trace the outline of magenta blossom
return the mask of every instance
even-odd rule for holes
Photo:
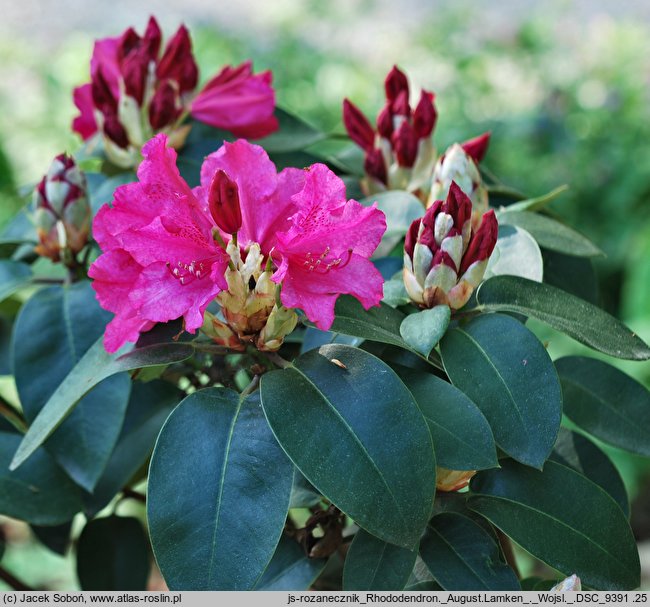
[[[232,347],[238,343],[253,343],[263,349],[278,349],[284,335],[295,327],[294,308],[301,308],[310,321],[327,331],[334,320],[334,303],[340,294],[354,295],[366,309],[379,304],[383,293],[383,278],[369,259],[379,243],[386,228],[383,212],[346,199],[344,183],[322,163],[306,169],[285,169],[279,173],[262,148],[240,140],[227,144],[206,158],[201,171],[201,185],[192,191],[179,175],[175,165],[175,151],[166,148],[167,138],[160,134],[143,148],[145,159],[138,171],[139,182],[118,188],[113,207],[104,206],[95,219],[94,232],[103,253],[89,270],[101,305],[117,314],[108,327],[104,344],[112,352],[155,323],[184,317],[186,330],[193,331],[202,326],[207,333]],[[216,200],[238,203],[241,222],[217,222],[212,214],[220,212]],[[214,298],[221,304],[226,324],[212,317],[210,330],[206,330],[206,308]],[[218,225],[237,226],[236,238],[220,230]]]
[[[187,29],[182,25],[161,52],[161,32],[156,19],[151,17],[143,37],[131,27],[120,36],[96,41],[91,61],[91,82],[75,89],[73,99],[81,114],[73,120],[73,129],[85,140],[98,136],[103,142],[106,153],[113,162],[124,167],[135,166],[139,160],[139,148],[156,132],[167,132],[173,147],[181,147],[190,127],[181,125],[187,113],[203,123],[229,131],[238,136],[257,138],[263,137],[278,129],[277,120],[274,116],[275,98],[270,71],[254,75],[249,61],[235,68],[227,66],[195,95],[199,75]]]

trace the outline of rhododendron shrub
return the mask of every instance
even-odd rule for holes
[[[352,102],[345,101],[342,118],[351,140],[321,132],[275,106],[270,74],[253,74],[249,63],[223,70],[201,87],[187,30],[182,28],[165,44],[153,17],[142,36],[133,29],[96,43],[91,62],[91,83],[75,90],[74,99],[81,112],[73,127],[87,142],[76,156],[57,155],[20,215],[6,228],[0,248],[0,291],[7,300],[2,320],[12,333],[8,355],[18,394],[0,405],[0,513],[28,522],[45,546],[74,552],[81,589],[146,589],[153,557],[168,588],[176,590],[518,590],[541,582],[523,578],[513,542],[566,578],[557,588],[629,589],[639,585],[639,559],[629,523],[630,506],[624,484],[600,443],[649,457],[650,396],[645,387],[604,359],[649,360],[650,349],[640,337],[602,309],[586,287],[595,278],[591,258],[602,254],[594,244],[546,212],[551,196],[507,201],[482,165],[488,164],[489,133],[436,151],[432,138],[438,117],[431,91],[414,96],[405,72],[393,67],[385,82],[386,102],[374,126]],[[529,319],[539,321],[585,345],[579,356],[554,357]],[[357,173],[344,159],[360,145],[365,160]]]

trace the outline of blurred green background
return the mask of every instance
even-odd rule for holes
[[[566,182],[571,189],[550,206],[553,213],[595,241],[607,256],[596,263],[603,294],[603,305],[650,342],[650,2],[496,2],[402,0],[398,2],[359,0],[320,2],[316,0],[240,0],[236,5],[198,0],[160,0],[141,7],[124,0],[103,3],[63,0],[54,4],[41,0],[2,1],[0,27],[0,225],[4,225],[21,203],[15,189],[35,182],[45,171],[52,157],[63,150],[73,151],[80,143],[68,128],[75,111],[71,97],[72,88],[88,79],[88,65],[94,38],[117,35],[131,24],[142,31],[150,13],[156,15],[168,36],[184,21],[190,28],[203,81],[224,65],[252,58],[256,69],[272,68],[279,104],[330,132],[343,132],[340,115],[342,99],[347,96],[372,117],[382,108],[383,78],[394,62],[407,72],[416,91],[421,87],[435,91],[439,117],[435,138],[438,149],[489,129],[494,136],[484,165],[507,184],[533,197]],[[70,563],[50,554],[12,527],[14,549],[8,551],[2,563],[32,584],[65,587],[75,584]],[[650,582],[650,503],[647,463],[609,448],[636,503],[632,522],[641,548],[646,587]],[[553,356],[583,350],[574,342],[539,328]],[[622,364],[618,365],[650,386],[650,364]]]

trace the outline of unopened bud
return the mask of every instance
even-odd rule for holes
[[[365,151],[368,152],[373,148],[375,136],[374,131],[370,123],[361,111],[352,103],[346,98],[343,103],[343,119],[345,127],[351,139]]]
[[[192,45],[188,30],[182,25],[173,37],[169,40],[162,57],[157,67],[156,74],[157,78],[162,79],[171,79],[176,81],[181,94],[196,87],[198,80],[198,69],[192,53]]]
[[[427,211],[424,217],[413,222],[406,235],[404,258],[404,281],[407,292],[413,301],[421,307],[430,308],[436,305],[448,305],[453,309],[458,309],[466,304],[473,291],[481,282],[490,256],[496,244],[498,228],[496,217],[492,210],[484,215],[480,226],[475,233],[472,228],[472,208],[471,201],[456,183],[452,181],[446,201],[437,200]]]
[[[210,185],[208,197],[209,210],[217,226],[227,234],[236,234],[242,224],[242,219],[238,187],[236,182],[230,179],[224,170],[218,170],[215,174]]]
[[[560,582],[551,588],[548,592],[567,592],[574,591],[578,592],[582,590],[580,578],[575,574],[573,574]]]
[[[378,116],[377,121],[377,129],[381,137],[389,140],[392,136],[394,129],[393,118],[390,110],[390,106],[388,103],[382,110]]]
[[[60,261],[63,251],[67,250],[72,254],[76,254],[85,246],[90,229],[91,211],[87,198],[86,179],[71,157],[61,154],[54,159],[47,173],[34,191],[32,207],[32,216],[40,242],[36,247],[36,252],[55,261]]]
[[[394,65],[385,80],[385,91],[387,100],[392,104],[398,97],[401,93],[405,92],[408,100],[409,88],[408,81],[406,75]]]
[[[177,106],[177,102],[178,96],[175,88],[170,81],[166,80],[159,85],[153,97],[149,107],[149,119],[151,126],[154,130],[159,130],[175,122],[179,117],[182,112],[181,108]]]
[[[413,166],[417,157],[418,147],[418,138],[413,128],[408,121],[403,121],[397,131],[393,134],[392,143],[394,152],[399,166],[409,168]]]
[[[264,351],[277,351],[281,346],[285,337],[293,331],[297,325],[298,317],[295,310],[275,304],[264,327],[260,333],[257,342],[258,349]]]
[[[368,176],[382,184],[387,184],[387,169],[382,152],[378,149],[374,149],[367,153],[364,163],[364,170]]]
[[[437,114],[434,103],[434,94],[423,90],[419,102],[415,109],[413,116],[413,128],[418,139],[428,138],[434,130],[437,118]]]
[[[482,161],[487,151],[491,135],[490,131],[466,141],[461,144],[461,146],[466,153],[478,164]]]

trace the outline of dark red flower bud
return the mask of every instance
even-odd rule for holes
[[[452,181],[449,190],[446,201],[442,206],[442,211],[452,216],[454,220],[454,226],[460,231],[467,221],[471,218],[472,210],[472,204],[471,200],[458,185],[455,181]]]
[[[367,175],[386,185],[388,181],[387,169],[382,152],[378,149],[371,149],[366,155],[364,163],[364,169]]]
[[[420,139],[429,137],[433,131],[437,118],[437,114],[434,103],[434,94],[423,90],[419,102],[415,109],[413,116],[413,125],[416,136]]]
[[[159,130],[173,123],[180,115],[182,111],[177,105],[177,93],[175,88],[169,79],[159,84],[159,85],[153,97],[149,107],[149,120],[151,125],[154,130]]]
[[[220,229],[229,234],[235,234],[240,228],[242,224],[242,220],[239,195],[237,183],[229,178],[227,174],[222,170],[218,170],[215,174],[210,185],[208,197],[209,210],[216,224]]]
[[[198,80],[198,69],[193,57],[191,41],[188,31],[185,26],[181,26],[173,37],[168,43],[156,71],[156,76],[160,79],[173,79],[178,83],[181,94],[187,91],[192,90],[196,87]]]
[[[463,258],[459,274],[462,275],[473,262],[485,260],[490,257],[495,247],[498,236],[498,223],[494,211],[492,209],[483,215],[481,223],[478,229],[471,239]]]
[[[104,124],[103,128],[105,135],[111,139],[116,145],[122,148],[128,148],[129,144],[128,136],[123,126],[118,119],[116,114],[113,113],[109,114],[104,114]]]
[[[466,153],[477,163],[482,161],[486,153],[489,143],[491,132],[488,132],[462,143],[461,146]]]
[[[411,109],[409,103],[408,91],[403,91],[398,94],[396,98],[391,104],[391,111],[393,115],[403,116],[407,118],[411,117]]]
[[[378,116],[377,121],[377,129],[381,137],[385,138],[390,140],[394,130],[393,119],[389,103],[382,110]]]
[[[397,131],[393,134],[392,141],[392,146],[399,166],[410,168],[414,165],[417,156],[418,146],[418,139],[412,126],[405,119],[402,123]]]
[[[406,234],[405,239],[405,251],[411,259],[413,257],[414,249],[415,245],[417,241],[419,231],[422,219],[420,218],[413,221]]]
[[[134,29],[130,26],[120,37],[117,48],[117,62],[120,64],[135,50],[140,46],[141,38]]]
[[[352,103],[346,98],[343,103],[343,119],[345,127],[351,139],[365,151],[368,152],[373,149],[375,135],[372,126],[363,113]]]
[[[162,36],[161,30],[155,18],[151,15],[143,38],[143,42],[147,49],[150,59],[153,60],[157,59],[160,48]]]
[[[140,47],[129,54],[122,63],[122,74],[127,95],[133,97],[140,104],[142,104],[148,71],[149,59],[146,47]]]
[[[110,87],[101,67],[99,67],[93,76],[91,86],[92,97],[94,105],[104,113],[117,113],[117,101],[113,95]]]
[[[409,90],[408,81],[406,75],[397,68],[397,66],[393,66],[392,70],[388,74],[385,81],[385,91],[387,100],[391,104],[394,102],[400,93],[405,92],[408,100]]]

